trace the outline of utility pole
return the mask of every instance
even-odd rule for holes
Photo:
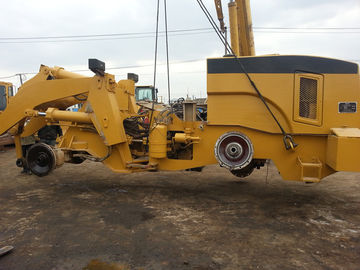
[[[23,85],[23,81],[22,76],[23,74],[20,73],[15,75],[19,76],[20,81],[21,85]]]

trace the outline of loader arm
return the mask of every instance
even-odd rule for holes
[[[27,116],[26,112],[36,109],[37,110],[44,111],[49,107],[55,107],[60,109],[64,109],[80,102],[73,97],[88,92],[94,79],[79,75],[71,78],[69,71],[66,75],[61,76],[59,71],[42,66],[39,73],[32,79],[27,82],[21,87],[16,95],[12,97],[6,109],[0,115],[0,134],[4,133],[19,123],[24,121]],[[55,74],[61,79],[56,79]]]

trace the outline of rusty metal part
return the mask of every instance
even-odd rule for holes
[[[252,144],[249,138],[245,135],[241,133],[237,132],[229,132],[222,135],[217,141],[215,145],[215,156],[221,166],[229,169],[230,170],[239,170],[244,168],[249,165],[252,159],[254,151]]]

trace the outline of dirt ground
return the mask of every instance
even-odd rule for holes
[[[261,169],[242,181],[217,166],[206,167],[202,173],[181,171],[177,172],[145,173],[122,175],[113,173],[101,164],[88,162],[81,165],[65,165],[44,178],[21,175],[20,169],[15,166],[15,154],[12,149],[0,155],[0,245],[14,245],[13,252],[0,258],[0,269],[13,270],[28,269],[100,269],[192,269],[196,270],[239,269],[360,269],[360,174],[350,173],[338,173],[323,180],[320,184],[308,185],[298,182],[282,181],[273,164]]]

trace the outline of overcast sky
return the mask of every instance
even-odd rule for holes
[[[2,22],[0,26],[0,78],[18,73],[29,73],[38,71],[40,64],[51,66],[61,66],[69,70],[87,70],[87,58],[97,58],[106,62],[107,67],[118,67],[141,66],[136,68],[108,69],[109,73],[115,74],[118,80],[126,78],[128,71],[140,74],[140,85],[153,84],[154,37],[147,35],[118,36],[94,38],[64,39],[5,39],[12,38],[46,37],[153,32],[155,28],[156,10],[156,0],[71,0],[54,1],[32,0],[1,0]],[[360,0],[304,0],[300,1],[278,0],[250,0],[255,31],[256,54],[300,54],[325,56],[360,62]],[[185,32],[171,33],[169,39],[170,44],[171,80],[172,97],[194,95],[198,97],[206,95],[206,57],[223,56],[224,49],[214,32],[207,30],[193,32]],[[167,0],[169,30],[180,30],[210,28],[209,23],[199,7],[196,0]],[[167,97],[165,65],[165,40],[162,36],[159,40],[159,64],[157,85],[161,96]],[[281,27],[300,28],[357,28],[359,29],[331,30],[307,30],[262,30],[258,27],[277,28]],[[214,0],[203,0],[205,4],[216,19]],[[161,0],[160,30],[164,30],[163,5]],[[228,24],[227,7],[228,0],[223,0],[226,24]],[[19,83],[15,77],[0,80]],[[80,72],[91,76],[92,72]],[[33,75],[27,74],[28,80]]]

